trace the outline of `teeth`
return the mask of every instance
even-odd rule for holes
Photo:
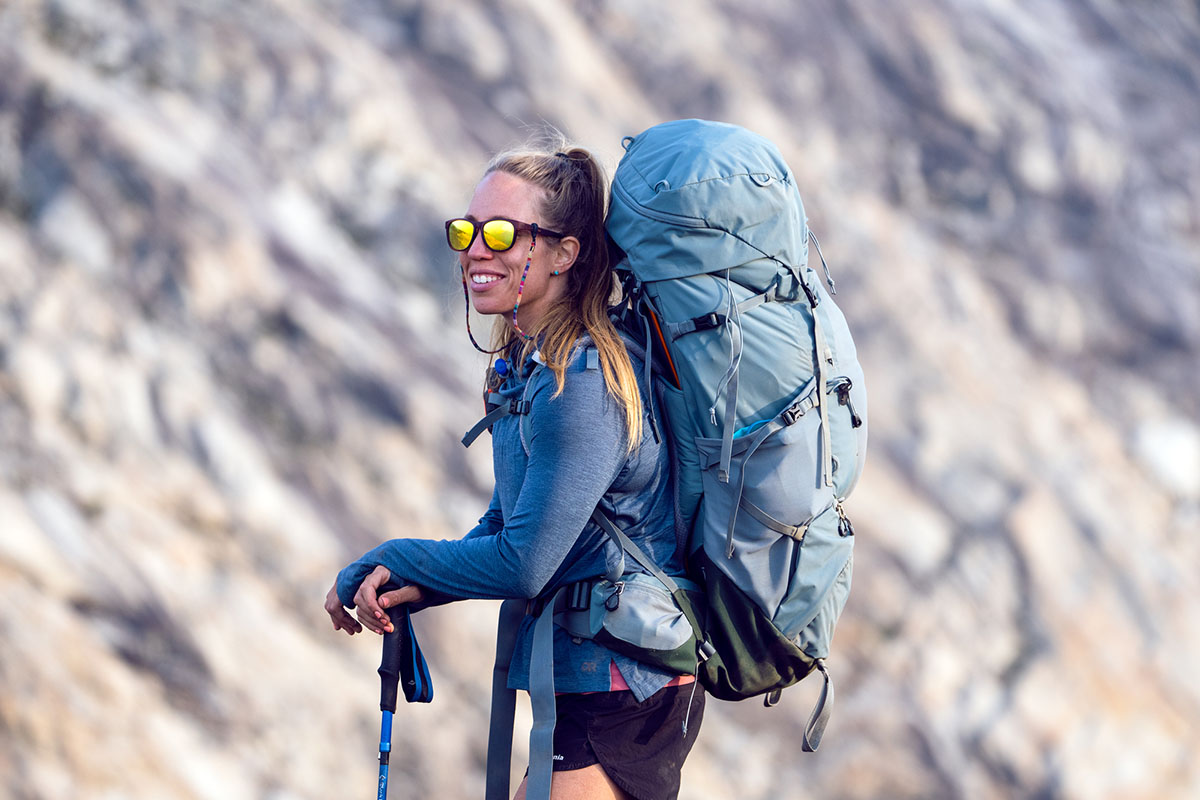
[[[473,275],[471,278],[472,283],[479,285],[492,283],[500,279],[499,276],[491,275]]]

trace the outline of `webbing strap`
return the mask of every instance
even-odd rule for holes
[[[507,687],[509,667],[515,646],[516,638],[525,609],[526,601],[511,599],[502,603],[499,614],[497,635],[496,658],[493,671],[492,692],[486,767],[486,800],[507,800],[510,796],[511,751],[515,712],[515,691]]]
[[[820,247],[819,242],[815,234],[810,228],[808,233],[808,237],[811,241],[816,249],[822,264],[831,295],[837,295],[836,286],[831,274],[829,267],[824,257]]]
[[[743,495],[739,500],[740,507],[761,524],[773,531],[800,541],[804,538],[809,524],[795,525],[788,525],[777,520]]]
[[[818,405],[821,422],[822,469],[820,478],[824,486],[833,487],[833,467],[829,404],[830,400],[826,391],[826,364],[832,364],[832,353],[829,349],[823,327],[820,322],[815,294],[811,294],[810,299],[813,322],[814,341],[816,350],[815,371],[818,389],[817,393]]]
[[[781,276],[777,274],[765,291],[754,295],[738,304],[736,308],[739,315],[767,302],[774,302],[778,300],[778,291],[781,280]]]
[[[495,406],[466,433],[461,441],[464,446],[468,447],[481,435],[483,431],[488,429],[498,420],[511,414],[524,414],[529,412],[529,403],[525,401],[510,400],[502,395],[495,393],[489,393],[487,397],[487,406]]]
[[[679,591],[679,587],[675,580],[662,571],[644,551],[635,543],[597,507],[592,514],[592,519],[602,530],[619,544],[621,548],[637,561],[646,571],[661,582],[673,594]]]
[[[726,391],[726,404],[723,424],[721,454],[721,458],[717,474],[720,481],[728,483],[730,466],[732,455],[733,436],[736,425],[736,410],[738,398],[740,366],[740,355],[737,363],[733,366]],[[740,328],[734,324],[731,329],[739,332],[734,336],[740,350],[741,342]]]
[[[676,323],[667,323],[663,326],[668,336],[673,341],[685,335],[698,331],[708,330],[726,324],[728,316],[714,312]],[[777,301],[780,277],[776,276],[770,286],[763,292],[755,294],[735,306],[736,314],[743,313],[765,303]]]
[[[555,606],[565,598],[566,587],[562,587],[545,605],[534,622],[530,672],[530,696],[533,721],[529,742],[529,763],[526,790],[526,800],[550,800],[553,758],[553,739],[556,717],[556,706],[554,684],[553,621]]]
[[[732,442],[736,424],[736,412],[742,343],[741,327],[736,321],[728,326],[731,338],[731,364],[719,383],[714,398],[720,397],[724,391],[726,402],[722,427],[722,440],[720,460],[717,473],[718,481],[729,483],[729,470],[732,452]]]
[[[823,659],[817,659],[816,667],[824,677],[824,684],[816,704],[804,731],[802,750],[806,752],[815,752],[819,746],[831,715],[835,695],[833,685]]]
[[[664,323],[663,327],[667,336],[673,341],[693,332],[713,329],[725,324],[727,320],[725,315],[713,312],[705,315],[674,323],[670,322]]]

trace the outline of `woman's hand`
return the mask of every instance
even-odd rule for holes
[[[391,633],[394,628],[385,610],[403,604],[420,602],[424,597],[424,593],[420,587],[411,584],[379,595],[378,590],[391,579],[390,570],[383,566],[377,566],[361,583],[354,597],[356,608],[357,622],[342,605],[336,591],[336,581],[326,598],[325,609],[332,619],[335,630],[345,630],[349,636],[359,632],[364,628],[379,634]]]
[[[391,621],[385,610],[402,604],[418,602],[424,597],[423,591],[418,586],[410,585],[378,595],[378,590],[391,579],[391,573],[386,567],[378,566],[361,583],[355,596],[356,612],[359,622],[369,630],[381,635],[392,632],[393,628]]]
[[[333,586],[329,591],[325,600],[324,607],[331,618],[334,630],[344,630],[347,634],[352,636],[362,630],[362,626],[352,617],[342,605],[337,593],[336,579]]]

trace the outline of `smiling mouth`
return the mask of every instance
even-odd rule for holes
[[[477,286],[482,286],[494,283],[502,279],[502,276],[491,274],[475,274],[470,277],[471,284]]]

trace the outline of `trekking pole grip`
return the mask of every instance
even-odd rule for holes
[[[395,712],[397,705],[401,655],[403,633],[401,627],[393,624],[393,631],[383,635],[382,658],[378,671],[381,682],[380,711]]]
[[[392,631],[383,635],[382,657],[378,672],[381,682],[380,708],[382,713],[379,754],[379,776],[377,784],[377,800],[386,800],[391,750],[392,718],[397,706],[398,690],[404,627],[392,622]],[[380,594],[399,587],[392,584],[387,584],[380,589]]]

